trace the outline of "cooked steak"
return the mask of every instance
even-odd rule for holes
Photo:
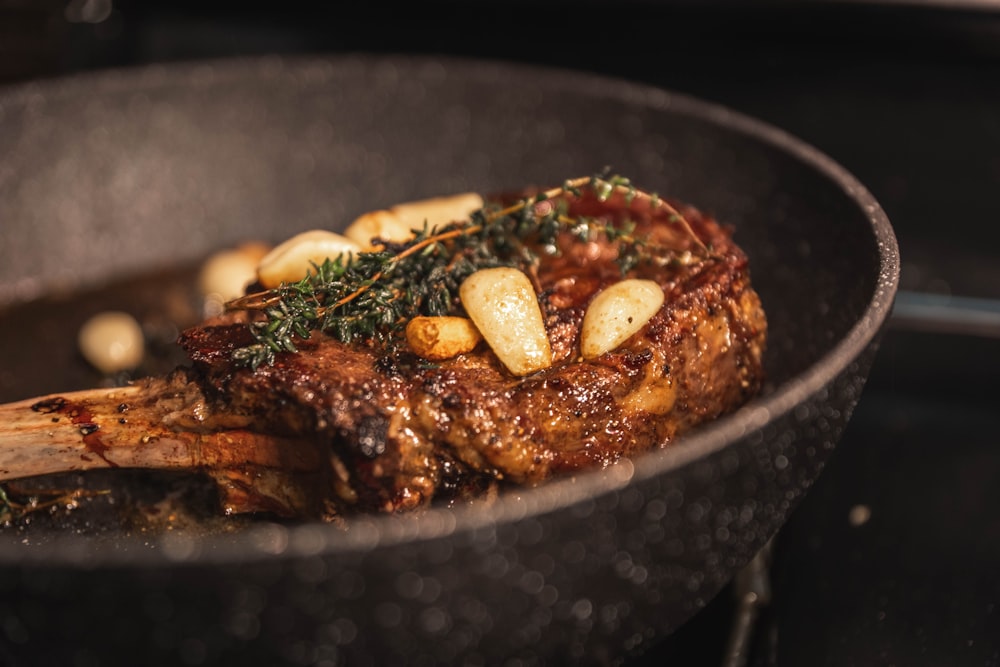
[[[402,351],[373,344],[346,343],[320,333],[297,343],[299,353],[281,352],[273,364],[251,370],[233,363],[233,351],[252,342],[241,313],[185,332],[180,338],[217,409],[252,415],[258,429],[285,434],[319,434],[333,455],[332,495],[338,512],[360,509],[399,510],[421,506],[436,498],[465,498],[495,482],[534,485],[559,473],[612,463],[625,456],[670,444],[682,431],[735,409],[760,389],[766,324],[760,302],[750,283],[747,258],[732,240],[730,231],[691,207],[681,211],[693,231],[711,252],[709,258],[692,257],[695,241],[670,220],[671,212],[617,196],[605,201],[585,195],[570,201],[569,213],[637,223],[633,235],[674,251],[667,262],[640,262],[628,276],[655,280],[665,291],[666,301],[649,323],[618,348],[588,361],[580,358],[580,329],[586,309],[596,293],[622,279],[614,244],[602,237],[583,242],[565,232],[558,238],[559,252],[542,255],[535,277],[553,355],[553,366],[525,377],[512,377],[486,343],[454,358],[428,365]]]
[[[492,255],[462,237],[474,228],[495,235],[484,215],[419,245],[385,241],[386,255],[429,254],[447,239],[456,240],[456,254],[442,260],[461,277],[494,261],[518,266],[533,283],[551,353],[543,368],[515,375],[485,340],[447,358],[420,358],[401,336],[404,316],[375,313],[388,332],[349,336],[335,326],[288,329],[279,343],[260,345],[276,303],[273,295],[239,301],[263,306],[234,310],[183,332],[179,341],[191,363],[167,377],[147,379],[125,388],[54,395],[0,407],[0,480],[89,468],[128,467],[179,468],[207,472],[217,480],[226,512],[265,511],[280,515],[338,517],[361,511],[397,511],[490,497],[503,485],[534,485],[566,472],[609,465],[624,457],[671,444],[687,430],[739,407],[760,389],[767,324],[761,303],[751,285],[747,257],[734,242],[730,230],[697,210],[620,190],[563,188],[556,200],[533,193],[532,203],[552,225],[547,232],[490,241],[508,249],[506,257]],[[626,278],[653,281],[663,293],[663,303],[637,331],[607,351],[585,354],[580,344],[585,315],[599,294]],[[465,315],[460,297],[446,290],[426,299],[453,315]],[[371,281],[362,276],[363,290],[336,293],[337,305],[355,301]],[[503,198],[496,208],[509,212],[530,199]],[[427,266],[426,282],[441,278],[442,267]],[[243,352],[256,346],[267,353],[249,362]],[[397,285],[378,299],[398,298],[407,288]],[[599,233],[582,233],[580,220],[595,222]]]

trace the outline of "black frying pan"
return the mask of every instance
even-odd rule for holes
[[[344,530],[325,525],[282,526],[266,523],[232,533],[138,537],[62,535],[22,544],[20,535],[0,534],[0,658],[11,664],[498,664],[505,661],[610,663],[641,652],[700,610],[777,530],[820,472],[859,397],[896,289],[899,265],[894,235],[878,204],[851,176],[807,145],[737,113],[666,91],[585,75],[479,62],[360,56],[306,59],[267,58],[115,71],[19,86],[0,93],[0,222],[3,226],[0,298],[7,304],[71,286],[82,289],[148,269],[198,260],[210,251],[255,236],[277,241],[309,227],[336,227],[366,210],[405,200],[465,190],[492,191],[560,181],[611,166],[641,186],[691,202],[736,227],[770,318],[769,387],[754,403],[671,446],[622,464],[505,496],[491,509],[436,510],[420,516],[358,518]],[[50,392],[65,389],[59,367],[41,367],[31,382],[5,377],[3,400],[26,398],[41,381]]]

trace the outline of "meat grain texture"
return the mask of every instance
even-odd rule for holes
[[[636,222],[635,236],[674,250],[659,261],[643,261],[626,276],[655,280],[665,292],[665,303],[650,321],[618,348],[588,361],[580,356],[580,330],[587,306],[599,291],[622,279],[614,245],[604,240],[581,241],[567,234],[560,238],[557,254],[544,254],[534,277],[553,355],[553,366],[523,378],[511,375],[483,341],[471,352],[431,363],[373,345],[342,343],[320,332],[298,343],[299,353],[280,353],[275,363],[252,370],[232,363],[232,350],[252,343],[243,313],[229,314],[184,332],[180,341],[193,362],[187,378],[203,387],[211,413],[246,416],[249,429],[298,438],[304,447],[316,447],[330,461],[324,483],[323,513],[329,518],[361,511],[408,511],[435,502],[462,502],[487,497],[504,485],[535,485],[560,474],[609,464],[652,448],[670,446],[684,431],[736,409],[759,391],[763,380],[762,358],[768,325],[758,296],[752,287],[747,257],[733,240],[731,230],[689,206],[679,208],[696,235],[712,252],[708,258],[666,208],[616,195],[604,202],[587,194],[570,202],[570,214]]]

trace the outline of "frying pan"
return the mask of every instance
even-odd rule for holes
[[[728,109],[672,92],[582,73],[449,58],[344,55],[333,57],[236,59],[117,70],[18,85],[0,94],[0,219],[3,225],[0,300],[9,304],[71,287],[80,289],[149,269],[188,262],[249,237],[279,240],[311,227],[337,228],[361,212],[400,201],[466,190],[491,191],[554,183],[610,166],[641,186],[694,204],[735,227],[769,316],[768,385],[759,399],[670,446],[622,463],[505,495],[491,508],[439,508],[417,516],[361,516],[346,525],[281,525],[264,521],[238,531],[140,536],[65,534],[25,540],[21,534],[0,536],[0,658],[11,664],[469,664],[616,663],[642,653],[702,609],[776,532],[822,470],[858,400],[897,288],[899,263],[894,233],[876,201],[854,178],[825,156],[781,131]],[[50,391],[62,390],[60,368],[38,368]],[[5,401],[30,396],[7,383]]]

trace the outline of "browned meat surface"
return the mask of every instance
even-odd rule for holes
[[[623,457],[671,444],[683,432],[738,407],[760,389],[767,320],[750,282],[747,260],[727,229],[692,208],[681,209],[682,218],[642,197],[631,200],[619,193],[602,202],[589,193],[570,198],[566,216],[636,224],[633,234],[651,248],[627,275],[656,281],[665,293],[665,303],[643,327],[617,348],[585,361],[580,352],[580,332],[586,310],[596,294],[622,278],[615,245],[601,233],[584,241],[565,230],[555,241],[558,253],[536,248],[539,261],[527,270],[538,295],[553,360],[551,367],[520,377],[511,374],[484,341],[470,352],[439,362],[422,361],[404,346],[362,341],[348,344],[318,332],[295,342],[298,352],[279,352],[273,362],[252,368],[234,361],[233,352],[254,342],[247,319],[265,317],[260,311],[236,311],[183,332],[179,341],[192,363],[166,377],[148,379],[128,387],[51,395],[0,407],[0,481],[78,470],[119,467],[181,469],[207,473],[216,480],[226,513],[263,511],[279,515],[335,518],[359,511],[403,511],[428,505],[491,497],[503,485],[535,485],[565,472],[608,465]]]
[[[617,349],[585,362],[579,356],[579,334],[586,307],[595,294],[622,277],[608,242],[562,239],[560,256],[545,256],[535,276],[554,358],[552,367],[520,379],[509,374],[484,342],[472,352],[434,364],[378,347],[343,343],[320,333],[298,343],[299,353],[280,353],[275,363],[251,370],[232,363],[231,351],[252,342],[240,312],[186,331],[181,338],[214,413],[245,415],[247,429],[320,441],[330,454],[329,513],[338,514],[359,510],[397,511],[422,506],[433,500],[464,499],[482,493],[496,483],[537,484],[559,473],[613,463],[622,457],[669,444],[689,428],[737,408],[760,389],[766,322],[758,297],[751,287],[747,260],[725,227],[692,209],[682,209],[694,232],[713,253],[709,259],[675,253],[667,263],[641,263],[628,275],[657,281],[667,300],[650,322]],[[605,203],[588,196],[571,204],[571,213],[637,220],[635,235],[672,248],[694,250],[693,241],[662,207],[652,210],[646,201],[637,200],[628,205],[618,196]]]

